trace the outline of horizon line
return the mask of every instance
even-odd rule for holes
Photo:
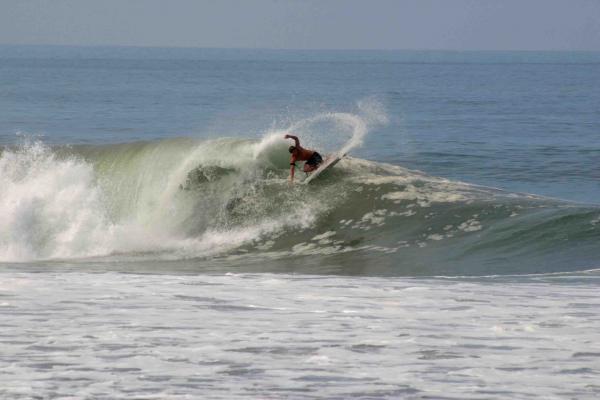
[[[449,52],[453,53],[470,52],[519,52],[528,53],[539,52],[558,53],[562,52],[581,53],[600,53],[600,50],[582,49],[447,49],[425,48],[292,48],[270,47],[236,47],[196,46],[170,45],[104,44],[67,44],[45,43],[4,43],[0,42],[0,46],[7,47],[61,47],[84,48],[136,48],[159,49],[188,49],[221,50],[255,50],[278,51],[334,51],[385,52],[403,51],[424,52]]]

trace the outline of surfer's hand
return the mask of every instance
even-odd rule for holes
[[[284,139],[286,139],[290,138],[289,134],[286,134],[284,137]]]

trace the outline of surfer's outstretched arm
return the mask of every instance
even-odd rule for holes
[[[295,172],[295,164],[291,164],[290,175],[290,182],[293,183]]]
[[[298,137],[293,135],[286,134],[284,138],[287,139],[293,139],[295,143],[295,146],[299,148],[300,147],[300,143]]]
[[[290,183],[293,183],[295,172],[296,163],[296,159],[293,155],[290,160]]]

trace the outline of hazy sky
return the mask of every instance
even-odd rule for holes
[[[221,0],[0,0],[0,44],[120,45],[214,47],[243,47],[313,49],[425,49],[554,50],[600,50],[600,0]]]

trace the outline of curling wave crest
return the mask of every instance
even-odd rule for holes
[[[273,131],[258,140],[227,138],[201,141],[189,138],[98,146],[48,147],[39,142],[28,142],[14,148],[4,148],[0,155],[0,262],[17,262],[37,260],[103,260],[133,262],[140,260],[192,260],[198,268],[240,265],[248,270],[286,271],[355,274],[408,275],[475,275],[560,272],[593,267],[600,254],[597,244],[600,233],[600,212],[596,207],[576,205],[524,194],[515,194],[438,178],[396,166],[348,157],[312,185],[289,185],[287,143],[282,138],[284,131]],[[352,114],[328,114],[305,120],[290,129],[295,132],[322,120],[338,124],[347,133],[346,142],[329,146],[349,149],[359,144],[372,123]],[[309,146],[329,147],[317,137],[307,135]]]

